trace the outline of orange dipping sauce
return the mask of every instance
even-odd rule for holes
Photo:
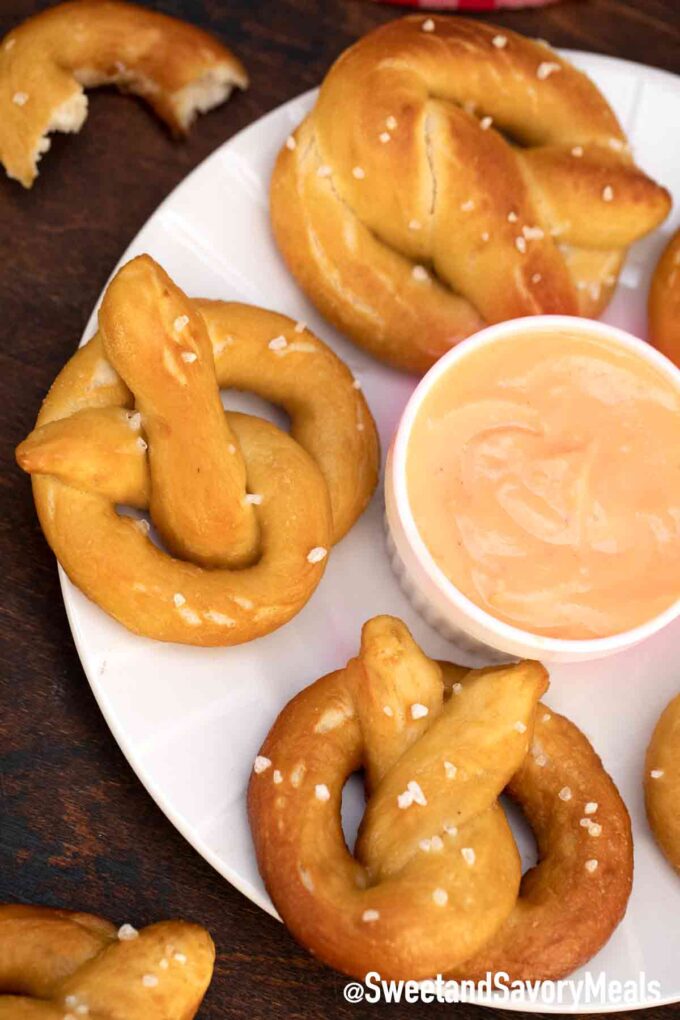
[[[497,340],[462,357],[435,383],[419,408],[408,442],[406,487],[415,523],[435,562],[460,591],[491,615],[522,630],[562,639],[589,639],[617,634],[652,619],[680,598],[680,391],[663,372],[629,349],[598,336],[557,331],[544,334],[529,333]]]

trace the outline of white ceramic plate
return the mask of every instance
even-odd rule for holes
[[[380,612],[401,616],[432,656],[466,659],[421,621],[402,594],[390,570],[384,546],[382,492],[333,554],[321,585],[304,611],[280,631],[239,648],[211,650],[158,643],[131,635],[91,603],[62,575],[63,595],[81,661],[108,724],[139,778],[181,834],[230,882],[267,912],[275,913],[257,872],[245,810],[245,791],[253,758],[278,711],[299,689],[355,654],[363,621]],[[275,309],[302,320],[335,348],[361,380],[386,448],[415,381],[378,364],[339,336],[308,303],[284,267],[270,235],[267,210],[268,179],[277,149],[313,103],[313,92],[281,106],[225,144],[187,178],[157,210],[120,260],[149,251],[190,295],[241,300]],[[588,970],[621,981],[639,980],[641,972],[660,983],[660,1001],[680,1001],[680,882],[654,844],[644,818],[641,779],[644,749],[660,711],[680,687],[680,621],[629,653],[592,664],[554,666],[548,701],[586,731],[620,788],[633,817],[636,857],[635,885],[625,920]],[[680,80],[667,73],[601,56],[571,53],[573,60],[591,74],[616,110],[644,168],[680,196]],[[644,336],[646,291],[650,270],[673,224],[667,222],[662,232],[633,249],[607,320]],[[644,1006],[655,1002],[641,991],[622,1003],[613,995],[588,1007],[568,999],[561,1004],[524,999],[503,1005],[511,1008],[560,1012],[588,1012]],[[359,784],[350,783],[345,799],[348,831],[362,813]],[[276,416],[276,412],[247,398],[225,395],[228,405]],[[94,313],[83,337],[94,331]],[[520,834],[530,859],[530,841]]]

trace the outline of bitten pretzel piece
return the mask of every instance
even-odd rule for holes
[[[47,540],[74,583],[128,629],[159,639],[202,645],[236,644],[275,630],[301,609],[321,579],[330,546],[348,530],[365,507],[376,485],[379,454],[375,425],[361,393],[347,368],[319,339],[285,317],[242,305],[190,301],[151,258],[142,255],[122,268],[107,289],[100,312],[100,332],[73,356],[53,385],[32,434],[17,449],[18,464],[33,475],[35,502]],[[291,436],[260,418],[223,411],[218,387],[247,388],[284,406],[291,416]],[[147,538],[148,526],[115,512],[118,504],[147,509],[171,557]]]
[[[29,188],[38,174],[37,163],[50,146],[50,132],[79,132],[88,114],[84,88],[112,84],[143,97],[176,134],[186,133],[197,113],[208,111],[226,100],[234,87],[246,88],[249,82],[243,65],[229,50],[208,33],[178,19],[118,0],[74,0],[51,7],[14,28],[0,44],[0,159],[8,175]]]
[[[680,873],[680,815],[678,809],[680,802],[680,694],[671,701],[662,714],[655,728],[646,754],[644,783],[645,801],[648,819],[656,841],[674,868]]]
[[[649,336],[651,343],[680,367],[680,229],[671,238],[660,258],[653,275],[650,289],[648,306],[649,320]]]
[[[84,1015],[91,1020],[192,1020],[211,981],[215,952],[211,937],[202,927],[182,921],[164,921],[137,931],[128,924],[118,929],[109,922],[93,915],[49,908],[0,904],[0,1020],[80,1020]]]
[[[281,149],[271,183],[271,216],[277,244],[298,282],[327,318],[379,358],[407,370],[422,371],[458,341],[488,323],[539,313],[598,315],[608,303],[628,246],[663,221],[670,207],[669,194],[634,166],[619,122],[593,82],[548,47],[507,30],[461,18],[411,16],[377,28],[340,56],[325,78],[315,108]]]
[[[596,952],[620,920],[630,889],[633,863],[627,810],[584,736],[569,722],[551,713],[537,701],[548,685],[546,670],[536,661],[479,670],[432,662],[417,646],[403,623],[391,617],[376,617],[364,625],[359,656],[301,692],[281,712],[256,759],[249,787],[250,822],[260,869],[271,898],[295,937],[323,961],[360,979],[372,969],[389,979],[421,979],[440,972],[475,977],[479,968],[547,979],[568,973]],[[520,881],[520,857],[497,797],[506,787],[522,806],[538,837],[540,863]],[[341,791],[350,772],[364,766],[368,799],[353,858],[345,845],[340,820]]]

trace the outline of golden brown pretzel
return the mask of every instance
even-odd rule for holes
[[[424,370],[457,341],[487,323],[540,312],[597,315],[609,300],[628,245],[657,225],[668,214],[670,196],[633,165],[621,127],[601,94],[588,78],[544,45],[507,30],[455,17],[424,18],[418,15],[385,24],[344,52],[325,78],[314,110],[281,150],[271,184],[271,214],[276,240],[294,276],[326,317],[375,355],[406,370]]]
[[[670,239],[657,264],[652,279],[648,303],[650,340],[656,347],[676,364],[680,366],[680,229]]]
[[[203,645],[236,644],[275,630],[299,611],[320,581],[330,546],[350,528],[369,500],[377,480],[378,452],[376,429],[364,398],[344,364],[313,335],[287,318],[247,306],[190,301],[149,256],[140,256],[122,268],[107,289],[100,312],[100,332],[73,356],[53,385],[32,434],[17,448],[17,462],[33,475],[34,494],[43,529],[63,568],[84,592],[129,629],[158,639]],[[292,419],[292,437],[260,418],[222,411],[219,387],[246,387],[285,405]],[[137,522],[116,513],[116,504],[150,509],[153,521],[173,557],[157,549]]]
[[[50,146],[49,134],[54,131],[79,132],[87,116],[87,99],[83,89],[111,83],[143,97],[176,134],[186,133],[197,113],[211,109],[227,99],[234,86],[245,89],[249,81],[244,67],[229,50],[208,33],[182,21],[120,0],[72,0],[49,8],[19,25],[0,42],[0,159],[8,175],[30,188],[38,173],[37,163]]]
[[[49,908],[9,904],[0,906],[0,1020],[80,1020],[84,1016],[96,1020],[192,1020],[211,981],[215,952],[209,933],[199,926],[182,921],[164,921],[136,931],[130,924],[117,929],[108,921],[92,915]]]
[[[680,873],[680,816],[678,812],[680,801],[680,695],[677,695],[667,706],[658,721],[646,753],[644,784],[646,810],[650,825],[658,844],[673,867]]]
[[[607,941],[624,915],[633,882],[633,845],[629,814],[614,784],[584,734],[570,721],[541,704],[536,716],[530,753],[507,785],[506,793],[517,803],[532,826],[538,849],[538,863],[523,876],[517,903],[499,931],[479,953],[454,970],[450,976],[481,981],[488,971],[512,974],[513,980],[556,980],[571,973],[592,958]],[[465,690],[466,677],[459,678]]]
[[[364,626],[360,653],[346,667],[317,681],[294,698],[279,715],[256,760],[249,788],[249,814],[260,870],[276,907],[295,937],[325,962],[358,978],[375,969],[384,978],[418,979],[449,971],[467,978],[487,969],[504,969],[514,976],[557,977],[572,970],[599,949],[620,919],[631,887],[632,851],[627,811],[589,744],[574,726],[541,706],[534,735],[535,709],[548,681],[542,665],[530,662],[481,671],[436,664],[422,653],[400,620],[378,616]],[[497,798],[508,783],[537,833],[542,861],[521,883],[518,852]],[[368,800],[353,858],[344,844],[339,814],[341,790],[349,773],[364,765]]]

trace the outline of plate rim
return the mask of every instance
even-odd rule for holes
[[[68,622],[82,669],[99,708],[113,737],[138,780],[168,820],[196,852],[241,894],[276,920],[282,920],[268,895],[264,895],[229,866],[172,806],[158,785],[145,771],[109,704],[105,684],[91,665],[86,666],[85,639],[79,622],[76,595],[82,594],[69,579],[61,565],[57,564],[61,592]],[[128,260],[140,237],[152,221],[158,218],[182,190],[191,188],[195,177],[246,133],[262,126],[269,119],[276,120],[284,110],[296,103],[305,103],[315,96],[320,86],[316,86],[285,100],[241,128],[227,138],[186,174],[156,206],[129,242],[109,274],[93,306],[78,344],[82,346],[90,339],[104,292],[118,268]],[[556,47],[556,51],[570,60],[582,58],[620,69],[627,68],[665,82],[680,93],[680,74],[630,59],[586,50]],[[510,1002],[492,997],[468,997],[468,1003],[513,1012],[541,1013],[563,1015],[593,1015],[585,1004],[551,1004],[539,1002]],[[597,1014],[607,1014],[666,1006],[680,1002],[680,989],[677,994],[638,1004],[609,1004],[597,1007]],[[351,980],[345,975],[339,974],[341,979]]]

